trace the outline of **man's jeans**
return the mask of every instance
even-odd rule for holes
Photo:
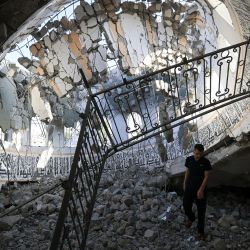
[[[193,202],[195,201],[196,203],[198,215],[198,225],[197,223],[198,233],[204,234],[205,221],[205,217],[207,200],[207,193],[205,189],[204,194],[204,198],[202,199],[197,199],[197,191],[191,190],[186,189],[184,193],[183,202],[183,206],[186,214],[189,220],[193,222],[195,219],[195,215],[192,210]]]

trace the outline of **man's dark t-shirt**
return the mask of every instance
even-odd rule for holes
[[[209,160],[204,157],[200,158],[197,162],[194,157],[195,156],[190,156],[186,158],[185,166],[189,169],[189,176],[186,182],[186,189],[190,191],[198,191],[203,181],[204,177],[204,172],[207,171],[212,170],[212,167]]]

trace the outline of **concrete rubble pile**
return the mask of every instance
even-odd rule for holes
[[[37,249],[38,244],[43,249],[48,249],[49,241],[56,222],[62,199],[64,192],[62,188],[58,188],[53,191],[44,195],[32,202],[24,206],[20,209],[4,217],[0,218],[0,233],[3,240],[0,244],[0,249]],[[11,187],[10,196],[9,193],[8,188],[2,187],[0,194],[0,209],[1,213],[5,212],[12,209],[16,206],[21,204],[26,201],[27,201],[51,187],[55,185],[60,180],[53,178],[44,178],[40,183],[36,183],[25,185]]]
[[[131,169],[125,174],[119,175],[105,175],[101,182],[97,200],[94,210],[86,249],[138,249],[142,250],[155,249],[218,249],[250,249],[250,218],[249,214],[250,204],[243,194],[225,192],[221,190],[210,191],[209,200],[209,205],[207,209],[207,239],[203,242],[196,241],[196,228],[194,224],[188,231],[183,224],[184,216],[182,208],[182,197],[172,190],[168,190],[169,184],[169,179],[162,175],[162,171],[156,170],[148,172],[144,169],[139,170]],[[62,197],[63,191],[58,191],[45,195],[34,202],[24,207],[19,214],[13,214],[0,220],[1,240],[0,245],[1,249],[36,249],[39,243],[39,249],[47,249],[52,236]],[[27,187],[14,189],[12,197],[17,204],[20,202],[20,192],[24,200],[48,184],[46,182],[39,185],[35,184]],[[1,192],[1,199],[0,208],[2,213],[7,202],[5,195]],[[72,241],[73,247],[77,242],[73,236]]]

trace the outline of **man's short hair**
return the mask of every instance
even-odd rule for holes
[[[201,152],[204,152],[204,146],[201,144],[195,144],[194,149],[195,149]]]

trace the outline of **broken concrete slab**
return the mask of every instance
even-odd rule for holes
[[[108,12],[115,11],[119,10],[121,3],[121,1],[119,0],[98,0],[98,1]]]
[[[152,240],[154,240],[156,236],[156,235],[155,231],[151,230],[152,229],[147,229],[144,234],[144,237],[151,241]]]
[[[76,19],[76,21],[81,22],[79,21],[86,20],[89,18],[89,17],[82,6],[80,5],[78,5],[75,9],[74,11]]]
[[[22,216],[18,215],[13,215],[11,216],[6,216],[2,218],[0,218],[0,231],[7,231],[9,230],[17,223],[22,219]]]
[[[95,15],[93,7],[87,2],[83,1],[81,1],[81,5],[83,8],[86,14],[90,17]]]
[[[44,44],[49,50],[52,50],[52,43],[50,39],[50,36],[48,35],[43,38]]]
[[[49,76],[53,76],[54,72],[54,66],[52,62],[48,63],[46,66],[46,70]]]
[[[30,89],[31,99],[31,104],[35,113],[39,116],[41,120],[48,121],[54,120],[53,119],[53,118],[50,105],[48,101],[41,97],[41,94],[37,84]]]
[[[19,63],[26,68],[28,68],[32,63],[32,62],[29,58],[25,57],[19,57],[18,60]]]

